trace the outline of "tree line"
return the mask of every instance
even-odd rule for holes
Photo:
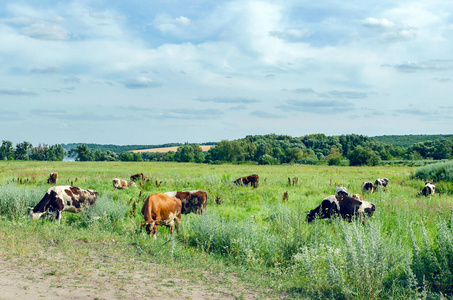
[[[79,144],[67,151],[60,145],[41,145],[34,147],[28,142],[18,143],[15,149],[10,141],[3,141],[0,151],[0,158],[6,160],[62,160],[66,154],[78,161],[166,161],[208,163],[269,164],[321,164],[350,166],[365,165],[378,165],[385,161],[400,160],[434,160],[451,159],[453,155],[453,136],[449,135],[445,137],[416,143],[406,147],[381,142],[377,139],[361,135],[352,134],[337,136],[327,136],[323,134],[313,134],[300,137],[293,137],[286,135],[267,134],[269,135],[251,135],[244,138],[230,141],[224,140],[218,143],[207,152],[203,152],[199,144],[192,144],[186,143],[179,146],[176,152],[169,151],[165,153],[151,152],[135,153],[128,151],[103,150],[99,147],[92,147],[88,144]]]

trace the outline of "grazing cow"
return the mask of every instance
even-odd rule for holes
[[[47,183],[54,184],[56,184],[57,180],[58,174],[57,172],[54,172],[50,173],[50,174],[47,180]]]
[[[375,190],[379,188],[384,188],[384,191],[389,181],[387,178],[379,178],[378,180],[377,178],[374,184],[374,188]]]
[[[130,180],[133,181],[142,180],[140,181],[145,181],[146,178],[144,174],[142,173],[136,173],[138,174],[134,174],[130,176]]]
[[[144,217],[145,221],[139,224],[145,226],[148,234],[152,233],[154,239],[156,239],[156,235],[157,229],[159,225],[163,225],[170,229],[171,236],[173,233],[173,228],[179,229],[179,225],[181,221],[181,212],[182,204],[181,200],[175,197],[171,197],[165,194],[160,193],[156,193],[149,196],[145,201],[142,208],[142,213]]]
[[[67,211],[77,213],[81,211],[82,206],[90,206],[94,204],[99,195],[96,191],[72,186],[54,186],[49,188],[40,202],[35,207],[29,207],[30,211],[30,219],[36,220],[45,214],[49,214],[53,216],[53,219],[60,220],[62,215],[62,211]]]
[[[113,181],[113,188],[114,186],[115,190],[117,189],[125,189],[129,187],[130,186],[135,186],[137,185],[133,182],[128,182],[128,181],[116,178],[114,178]]]
[[[331,218],[335,216],[340,216],[344,219],[351,221],[353,217],[357,216],[361,216],[364,218],[362,222],[363,224],[365,221],[365,216],[371,217],[375,210],[375,205],[367,201],[362,201],[349,197],[336,197],[334,194],[325,198],[319,206],[307,213],[307,219],[308,223],[312,221],[317,217],[322,219],[327,218]]]
[[[363,183],[361,187],[361,189],[363,194],[368,193],[373,193],[375,189],[375,188],[372,182],[363,182]]]
[[[426,197],[426,196],[430,196],[435,194],[435,186],[433,182],[426,182],[425,185],[426,186],[422,189],[421,194],[422,195]]]
[[[190,191],[176,191],[163,193],[171,197],[175,197],[181,200],[182,205],[181,214],[187,214],[191,212],[196,213],[202,214],[204,209],[206,209],[207,201],[207,192],[200,190],[194,190]]]
[[[335,196],[338,197],[347,197],[348,195],[347,189],[344,187],[338,187],[335,191]]]
[[[255,174],[254,174],[236,179],[233,183],[240,186],[245,185],[246,187],[249,183],[253,188],[257,188],[259,184],[259,176]]]

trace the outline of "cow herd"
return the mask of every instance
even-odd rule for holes
[[[158,226],[167,226],[172,234],[174,229],[178,230],[182,214],[196,213],[202,214],[207,204],[207,192],[200,190],[192,190],[190,191],[175,191],[152,194],[145,199],[141,212],[144,218],[140,225],[145,226],[146,231],[155,239]],[[60,221],[63,211],[80,212],[83,206],[87,207],[94,204],[99,195],[96,191],[72,186],[54,186],[49,188],[40,202],[29,210],[30,219],[37,220],[43,215],[49,215],[55,220]],[[365,200],[361,194],[349,194],[345,187],[338,187],[333,195],[328,196],[315,208],[307,212],[306,218],[307,222],[311,222],[317,218],[322,219],[338,216],[350,222],[353,218],[361,219],[364,224],[366,219],[372,216],[376,208],[374,204]],[[389,182],[388,178],[380,178],[373,182],[363,182],[361,189],[363,194],[372,193],[378,190],[385,191]],[[146,179],[143,173],[131,175],[130,181],[114,178],[113,183],[114,189],[123,189],[136,185],[134,181]],[[254,188],[259,187],[259,177],[256,173],[235,180],[231,183],[240,186],[245,186],[249,185]],[[435,193],[435,186],[433,182],[427,182],[419,195],[430,196]],[[56,183],[58,174],[54,172],[49,175],[48,183]]]

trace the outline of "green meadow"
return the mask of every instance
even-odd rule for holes
[[[0,235],[1,241],[0,252],[7,260],[20,259],[25,265],[37,252],[44,253],[50,249],[56,249],[72,258],[71,271],[84,273],[83,263],[93,252],[101,251],[117,259],[111,267],[116,270],[129,269],[142,262],[150,262],[171,266],[190,276],[202,276],[204,270],[220,270],[238,277],[246,286],[265,298],[347,299],[449,299],[453,296],[453,247],[451,183],[436,182],[436,194],[430,198],[417,196],[426,181],[414,178],[417,168],[404,166],[349,167],[305,165],[216,165],[183,163],[117,162],[43,162],[1,161],[0,166]],[[183,215],[181,229],[169,243],[169,230],[159,226],[156,242],[137,224],[143,221],[140,210],[146,196],[158,192],[204,189],[208,194],[207,212],[201,216],[192,214]],[[305,220],[306,212],[320,204],[325,197],[333,194],[337,186],[345,186],[350,193],[360,193],[361,183],[384,177],[389,179],[388,189],[363,196],[376,205],[376,213],[365,223],[338,220],[317,220],[309,224]],[[95,206],[77,214],[64,212],[60,225],[45,218],[35,221],[28,220],[27,207],[37,204],[50,186],[46,181],[50,172],[58,172],[58,185],[73,185],[98,191],[100,196]],[[124,190],[113,190],[112,178],[129,179],[130,175],[143,172],[149,181]],[[240,187],[230,184],[235,178],[257,173],[261,179],[258,188]],[[285,191],[289,199],[283,201]]]

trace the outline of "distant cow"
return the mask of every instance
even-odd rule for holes
[[[94,204],[99,195],[96,191],[72,186],[55,186],[48,189],[41,201],[34,207],[29,207],[30,211],[30,219],[36,220],[45,214],[51,214],[55,220],[60,220],[62,215],[62,211],[67,211],[77,213],[81,211],[82,206],[90,206]]]
[[[134,174],[130,176],[130,180],[133,181],[142,180],[140,181],[145,181],[146,178],[144,174],[142,173],[136,173],[138,174]]]
[[[375,189],[375,188],[372,182],[363,182],[363,183],[361,187],[361,189],[363,194],[368,193],[373,193]]]
[[[335,196],[340,197],[347,197],[348,195],[347,189],[344,187],[338,187],[335,191]]]
[[[353,194],[351,197],[357,200],[364,200],[364,197],[362,195],[358,194]]]
[[[421,195],[426,196],[430,196],[435,194],[435,186],[433,182],[426,182],[424,187],[421,192]]]
[[[330,218],[340,215],[344,219],[351,221],[353,217],[360,216],[364,218],[363,223],[365,222],[365,216],[371,217],[375,210],[375,205],[371,203],[366,201],[362,201],[349,197],[336,197],[334,194],[325,198],[319,206],[309,212],[308,213],[306,218],[308,222],[312,221],[317,217],[321,219]]]
[[[235,184],[241,186],[243,185],[246,186],[250,184],[253,188],[257,188],[259,184],[259,176],[255,174],[239,178],[232,182]]]
[[[387,178],[379,178],[378,180],[377,178],[374,184],[374,189],[377,189],[382,187],[385,191],[385,187],[386,188],[389,181]]]
[[[128,182],[128,181],[116,178],[114,178],[113,181],[113,187],[116,189],[125,189],[129,187],[130,186],[135,186],[137,185],[133,182]]]
[[[159,224],[165,226],[170,229],[171,236],[173,234],[173,230],[174,226],[178,230],[181,219],[181,211],[182,205],[181,200],[175,197],[171,197],[165,194],[160,193],[156,193],[151,195],[146,199],[142,208],[142,213],[144,217],[145,222],[140,223],[140,225],[145,226],[147,232],[149,235],[152,231],[153,238],[156,239],[156,235]]]
[[[54,184],[58,183],[57,182],[58,173],[54,172],[50,173],[50,174],[47,180],[47,183]]]
[[[206,208],[207,202],[207,192],[200,190],[194,190],[190,191],[176,191],[163,193],[171,197],[176,197],[182,201],[182,205],[181,214],[187,214],[191,212],[196,213],[202,214]]]

